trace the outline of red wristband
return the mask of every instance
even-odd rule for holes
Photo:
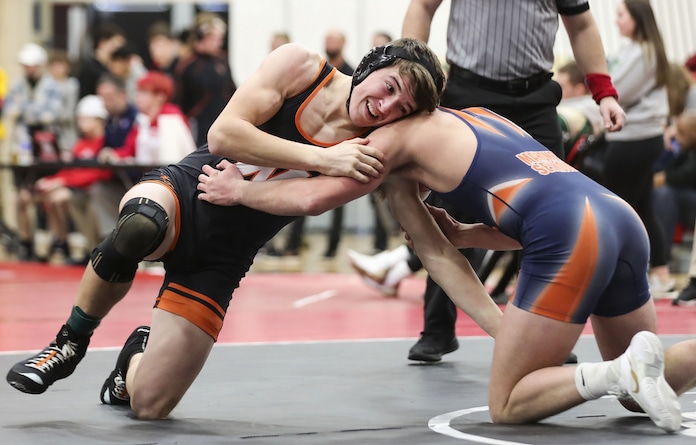
[[[605,97],[612,96],[618,99],[618,94],[613,85],[610,77],[608,74],[594,73],[590,73],[585,76],[585,82],[592,95],[593,98],[598,105],[600,100]]]

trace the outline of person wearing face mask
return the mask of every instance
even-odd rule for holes
[[[20,49],[17,59],[22,68],[23,76],[12,83],[4,102],[3,113],[8,126],[8,133],[11,141],[17,149],[15,155],[19,164],[30,164],[36,162],[56,162],[59,158],[58,136],[56,125],[64,114],[62,97],[59,85],[47,70],[48,53],[42,46],[35,43],[27,43]],[[31,188],[35,182],[47,173],[19,171],[13,171],[14,183],[16,189],[17,229],[19,241],[19,259],[24,260],[35,259],[34,242],[35,223],[30,210],[34,204]]]

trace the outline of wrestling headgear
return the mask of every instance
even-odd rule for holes
[[[397,59],[403,59],[418,63],[426,69],[431,76],[436,86],[437,91],[442,91],[444,84],[444,78],[432,64],[431,62],[425,59],[411,54],[403,48],[395,46],[391,44],[372,48],[362,59],[353,74],[351,88],[348,99],[345,106],[349,109],[350,99],[352,95],[353,88],[362,82],[373,72],[377,70],[391,65],[395,63]]]

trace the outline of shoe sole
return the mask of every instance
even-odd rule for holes
[[[7,376],[6,380],[12,387],[24,393],[31,394],[41,394],[45,392],[50,385],[41,385],[37,383],[30,378],[13,371],[10,371]]]
[[[640,332],[634,336],[628,349],[627,359],[630,367],[631,383],[627,389],[632,397],[650,417],[657,426],[668,432],[678,431],[681,427],[681,408],[677,396],[664,378],[664,353],[662,344],[655,334],[648,332]]]
[[[374,274],[364,269],[355,263],[353,259],[349,259],[350,264],[353,269],[360,275],[368,278],[378,283],[380,283],[384,281],[386,275],[383,270],[381,275]]]
[[[366,276],[361,276],[362,281],[363,279],[364,284],[388,297],[398,297],[398,286],[392,287],[387,288],[386,286],[379,283],[373,280]]]
[[[397,296],[398,290],[398,286],[392,288],[388,288],[383,284],[386,277],[386,271],[383,271],[382,275],[380,276],[373,274],[356,264],[355,260],[349,256],[349,262],[351,266],[358,274],[366,285],[371,288],[378,291],[386,296],[393,297]]]

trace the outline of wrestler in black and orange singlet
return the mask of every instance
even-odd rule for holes
[[[614,194],[563,162],[516,125],[491,111],[481,108],[471,108],[461,111],[443,109],[459,118],[471,128],[478,140],[478,147],[470,168],[458,187],[447,193],[440,193],[441,198],[487,225],[498,229],[522,244],[521,267],[515,292],[511,298],[513,304],[528,311],[566,322],[584,323],[591,313],[603,316],[621,315],[641,306],[650,298],[646,277],[648,265],[648,238],[642,222],[632,208]]]
[[[295,218],[276,216],[242,206],[227,207],[214,205],[198,199],[198,177],[204,165],[216,166],[223,158],[210,153],[205,145],[174,165],[154,170],[145,175],[141,181],[157,181],[165,184],[171,189],[178,203],[179,210],[176,223],[178,233],[172,249],[162,258],[167,273],[155,306],[186,318],[216,339],[233,293],[249,269],[258,250],[284,226]],[[268,133],[290,140],[322,146],[298,128],[299,116],[304,106],[333,76],[336,70],[326,62],[314,82],[302,93],[285,101],[278,113],[260,128]],[[311,172],[260,167],[239,163],[237,164],[247,180],[257,181],[314,176]]]

